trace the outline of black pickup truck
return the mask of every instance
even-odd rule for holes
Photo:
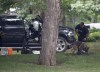
[[[34,41],[34,39],[30,39],[29,37],[29,40],[26,40],[29,33],[27,33],[28,31],[26,30],[24,21],[20,19],[17,19],[17,18],[13,16],[14,17],[6,16],[0,16],[0,32],[2,33],[0,37],[1,37],[0,46],[0,48],[11,47],[15,49],[20,49],[24,48],[26,43],[25,42],[29,41],[28,43],[28,47],[32,49],[41,49],[41,47],[40,42],[36,43],[38,42]],[[71,43],[75,40],[74,35],[74,30],[68,27],[66,27],[60,26],[59,28],[59,32],[57,48],[56,50],[59,52],[62,52],[66,50],[67,48],[68,50],[68,46],[72,44]]]

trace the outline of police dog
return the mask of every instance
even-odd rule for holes
[[[71,46],[71,50],[72,54],[78,54],[76,55],[87,54],[89,49],[89,48],[85,42],[75,41]]]

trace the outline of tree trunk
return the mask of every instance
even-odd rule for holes
[[[62,12],[61,11],[60,17],[60,21],[59,26],[66,26],[66,18],[64,13]]]
[[[43,65],[50,66],[52,66],[56,65],[56,49],[57,45],[58,31],[58,26],[60,14],[60,8],[59,1],[61,0],[46,0],[47,10],[46,8],[45,14],[43,27],[42,34],[42,49],[40,53],[39,63]]]

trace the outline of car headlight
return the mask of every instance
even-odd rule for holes
[[[74,36],[74,33],[70,31],[69,33],[68,31],[68,36]]]
[[[63,32],[68,34],[70,32],[67,30],[63,30]]]
[[[69,36],[74,36],[74,33],[71,31],[67,30],[63,30],[64,33]]]

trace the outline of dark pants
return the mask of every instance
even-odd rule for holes
[[[38,31],[34,31],[32,35],[32,37],[33,39],[37,37],[39,37],[40,33]]]
[[[83,52],[81,51],[83,51],[87,52],[88,50],[88,48],[86,46],[84,49],[84,45],[83,47],[78,48],[78,50],[77,54],[83,54]],[[83,39],[87,37],[83,36],[78,36],[78,40],[81,44],[80,45],[83,43],[81,42],[85,42],[87,41]]]
[[[82,35],[78,36],[78,41],[83,42],[84,42],[84,40],[85,36],[80,36]]]

